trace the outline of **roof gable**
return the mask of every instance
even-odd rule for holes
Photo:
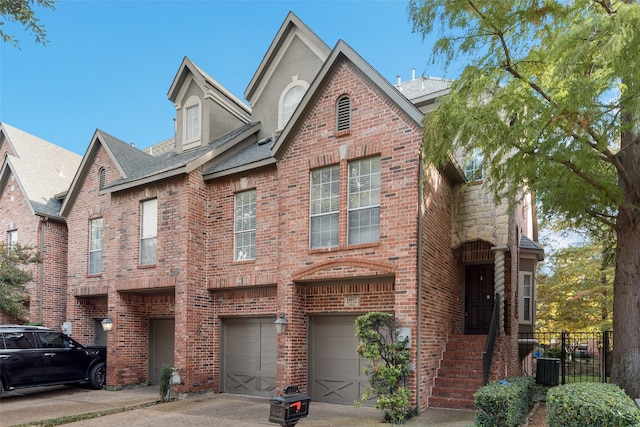
[[[82,158],[77,154],[35,136],[3,123],[0,127],[0,131],[5,137],[5,143],[9,144],[11,148],[8,152],[2,168],[3,180],[9,177],[3,174],[13,173],[33,213],[49,217],[58,217],[61,203],[55,195],[67,191],[80,164]]]
[[[191,81],[195,82],[203,93],[205,97],[209,97],[213,99],[220,105],[225,107],[228,111],[232,111],[239,118],[245,122],[248,122],[251,114],[251,109],[241,100],[234,95],[212,77],[191,61],[188,57],[184,57],[182,62],[168,92],[168,97],[178,108],[181,104],[183,95],[188,86]]]
[[[424,116],[404,95],[400,94],[394,86],[386,80],[352,48],[340,39],[322,68],[301,101],[294,114],[285,127],[272,149],[272,154],[279,159],[290,143],[295,131],[302,123],[301,118],[307,115],[313,107],[314,103],[333,76],[335,68],[343,61],[349,61],[358,69],[386,96],[401,109],[419,126]]]
[[[289,12],[258,67],[244,93],[244,95],[251,105],[254,105],[262,92],[267,85],[278,64],[294,39],[300,39],[323,63],[330,53],[330,48],[305,24],[292,12]]]

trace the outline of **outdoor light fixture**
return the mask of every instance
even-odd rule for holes
[[[112,330],[113,324],[113,322],[111,318],[107,317],[101,321],[101,325],[103,329],[103,331],[107,332]]]
[[[282,335],[286,333],[286,331],[288,323],[286,318],[284,314],[282,312],[274,323],[276,328],[276,332],[278,335]]]

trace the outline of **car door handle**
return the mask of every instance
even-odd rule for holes
[[[8,355],[0,355],[0,359],[5,359],[5,360],[10,358],[12,356]]]
[[[44,353],[44,356],[47,357],[53,357],[57,354],[55,353]]]

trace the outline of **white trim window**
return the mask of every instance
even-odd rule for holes
[[[519,320],[521,324],[533,324],[534,318],[534,280],[532,272],[520,272],[520,284],[519,295],[520,293],[519,301],[520,305],[519,316]]]
[[[156,262],[157,240],[157,216],[158,208],[157,199],[152,199],[141,202],[141,226],[140,249],[140,265],[154,265]]]
[[[469,181],[479,181],[483,179],[483,175],[484,159],[482,152],[477,148],[473,148],[466,153],[464,160],[464,173],[466,177]]]
[[[88,274],[93,275],[102,273],[102,261],[103,239],[103,218],[96,218],[89,221],[89,259]]]
[[[183,135],[183,144],[187,144],[199,141],[201,138],[201,123],[202,119],[201,108],[201,103],[199,98],[195,96],[191,96],[186,102],[183,114],[184,114],[183,121],[184,128]]]
[[[256,190],[251,190],[235,194],[234,224],[234,260],[239,261],[255,259],[256,243]]]
[[[307,82],[302,80],[298,80],[297,76],[293,76],[292,81],[283,91],[280,97],[278,106],[279,128],[283,129],[291,118],[301,101],[309,86]]]
[[[328,167],[311,171],[310,183],[310,249],[334,247],[338,246],[339,214],[339,206],[340,168],[338,164],[334,166]]]
[[[7,232],[7,247],[9,252],[10,252],[15,248],[18,243],[18,234],[17,230],[11,230]]]
[[[349,245],[356,244],[378,242],[380,237],[380,199],[381,177],[381,158],[377,156],[349,162],[348,197],[348,218],[347,233]]]

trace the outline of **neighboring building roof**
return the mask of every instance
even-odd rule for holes
[[[97,152],[99,145],[103,147],[120,173],[120,178],[112,182],[105,183],[104,192],[113,192],[135,187],[182,174],[187,173],[219,156],[224,156],[225,152],[244,148],[243,143],[253,142],[248,138],[257,132],[259,123],[248,123],[203,147],[178,154],[173,150],[158,156],[153,156],[105,132],[98,129],[94,135],[71,186],[69,193],[61,207],[61,214],[66,215],[73,204],[79,190],[78,183],[83,181]]]
[[[542,261],[544,258],[544,249],[535,242],[522,233],[520,239],[519,246],[520,250],[524,252],[528,252],[536,254],[538,261]]]
[[[175,136],[165,140],[144,149],[142,150],[146,153],[156,157],[166,153],[171,152],[175,150]]]
[[[0,130],[5,136],[5,143],[10,144],[12,154],[7,155],[2,168],[2,182],[4,183],[9,170],[12,171],[28,202],[31,210],[35,214],[60,219],[59,213],[61,202],[56,195],[67,191],[82,160],[81,156],[40,138],[6,124],[1,123]]]
[[[412,79],[408,81],[403,82],[398,79],[398,81],[395,86],[397,90],[409,99],[414,104],[419,104],[427,99],[431,99],[449,93],[453,80],[423,76],[417,78],[412,74]]]

